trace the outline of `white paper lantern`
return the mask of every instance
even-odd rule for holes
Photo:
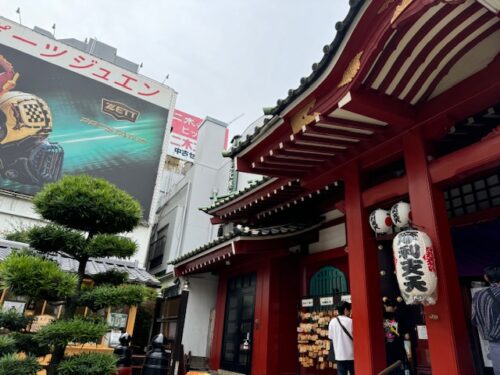
[[[410,226],[411,222],[411,208],[409,203],[401,201],[393,205],[390,211],[391,218],[394,225],[400,228],[406,228]]]
[[[377,209],[370,214],[369,218],[369,222],[372,229],[378,234],[392,234],[392,220],[389,211],[381,209]]]
[[[393,252],[396,274],[401,294],[407,304],[417,304],[432,305],[436,303],[437,299],[437,278],[433,248],[431,240],[427,234],[421,231],[415,230],[409,230],[398,233],[393,240]]]

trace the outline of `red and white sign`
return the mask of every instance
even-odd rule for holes
[[[167,150],[167,154],[173,157],[183,160],[193,162],[195,157],[198,135],[198,129],[204,119],[202,119],[179,110],[175,109],[172,124],[172,129]]]
[[[169,109],[176,94],[171,88],[139,74],[134,73],[76,49],[57,40],[53,40],[26,27],[18,24],[0,16],[0,44],[7,46],[89,78],[151,103]]]

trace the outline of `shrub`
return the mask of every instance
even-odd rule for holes
[[[56,320],[43,327],[37,332],[36,338],[40,345],[55,345],[66,346],[69,342],[84,344],[99,341],[109,328],[106,323],[100,320],[94,320],[78,318],[67,320]]]
[[[104,284],[117,286],[118,285],[126,283],[128,279],[128,275],[127,273],[112,269],[108,271],[101,273],[96,274],[92,276],[95,286],[104,285]]]
[[[116,367],[116,359],[113,355],[98,353],[83,353],[66,358],[58,367],[58,375],[108,375],[115,374],[117,370]]]
[[[29,356],[25,358],[20,358],[14,354],[11,354],[0,357],[0,375],[35,375],[41,368],[36,358]]]
[[[64,299],[74,293],[77,283],[78,277],[73,274],[66,273],[53,261],[22,252],[18,253],[14,252],[0,263],[0,278],[6,287],[14,294],[21,296],[27,296],[31,298],[39,298],[51,301],[55,301]]]
[[[0,327],[7,329],[10,331],[20,331],[25,329],[28,325],[32,323],[33,319],[32,317],[25,316],[12,309],[10,310],[0,310]]]
[[[29,243],[29,230],[27,229],[17,229],[12,232],[8,233],[5,235],[5,239],[12,241],[24,243]]]
[[[137,251],[137,244],[132,240],[125,237],[107,234],[98,234],[88,241],[87,247],[85,250],[86,255],[90,257],[107,257],[114,256],[120,258],[126,258],[131,256]]]
[[[36,339],[36,334],[32,333],[23,333],[15,332],[9,335],[15,340],[15,344],[17,352],[23,352],[27,354],[32,355],[36,357],[41,357],[46,355],[50,353],[50,349],[49,345],[42,344]]]
[[[16,351],[15,340],[11,337],[7,335],[0,335],[0,356],[13,353]]]
[[[122,306],[137,305],[141,304],[144,300],[153,299],[156,297],[156,293],[153,289],[140,285],[126,285],[116,286],[102,285],[83,292],[80,298],[79,303],[84,306],[86,306],[95,311],[108,306]]]

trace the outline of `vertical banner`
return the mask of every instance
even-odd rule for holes
[[[175,109],[174,113],[174,117],[172,121],[172,130],[171,132],[167,150],[167,154],[175,158],[187,161],[193,162],[195,157],[196,148],[198,139],[198,129],[204,119],[202,119],[179,110]]]

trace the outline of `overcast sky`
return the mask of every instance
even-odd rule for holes
[[[142,74],[162,82],[169,73],[166,83],[178,92],[177,108],[200,117],[210,116],[228,122],[242,114],[231,126],[232,135],[239,133],[262,113],[262,107],[275,105],[277,99],[286,97],[288,89],[298,87],[300,77],[310,74],[312,64],[321,58],[323,46],[332,41],[335,35],[335,23],[344,18],[348,10],[348,0],[83,0],[0,0],[1,15],[18,22],[17,8],[21,7],[22,23],[29,27],[37,26],[50,30],[55,22],[57,38],[76,38],[82,40],[90,36],[117,48],[120,56],[138,63],[143,63]]]

